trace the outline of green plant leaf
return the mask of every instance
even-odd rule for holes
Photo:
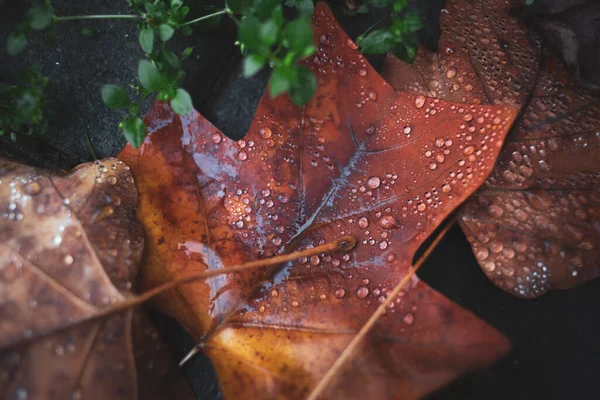
[[[143,121],[138,117],[131,117],[124,121],[123,125],[124,135],[126,139],[133,147],[138,148],[142,143],[146,135],[146,127]]]
[[[143,50],[147,53],[151,53],[153,49],[154,37],[154,32],[151,28],[145,27],[147,28],[143,28],[140,32],[139,38],[139,42]]]
[[[297,106],[302,106],[309,102],[313,96],[316,91],[317,81],[315,76],[310,69],[303,65],[298,67],[298,76],[296,84],[290,89],[289,93],[292,100]]]
[[[35,5],[29,10],[28,15],[30,21],[30,25],[32,29],[36,30],[40,30],[44,29],[52,24],[54,15],[52,8],[44,5]]]
[[[171,101],[171,107],[177,114],[182,115],[187,115],[193,111],[193,105],[191,97],[188,92],[183,89],[177,89],[175,97]]]
[[[165,42],[171,39],[174,33],[174,30],[170,25],[166,24],[162,24],[158,27],[158,31],[160,39]]]
[[[276,42],[279,31],[279,29],[275,21],[269,20],[261,25],[259,34],[261,39],[264,44],[270,47]]]
[[[241,19],[238,29],[238,37],[241,42],[251,51],[256,52],[260,52],[262,45],[262,43],[259,32],[260,32],[261,25],[258,19],[254,17],[250,16],[246,16]]]
[[[140,83],[147,89],[152,90],[157,90],[162,86],[163,80],[162,74],[160,72],[156,67],[156,66],[149,61],[145,60],[140,60],[138,68],[138,75]]]
[[[266,62],[266,57],[256,54],[252,54],[244,58],[244,69],[243,71],[244,77],[248,78],[254,75],[261,70],[264,66]]]
[[[116,110],[124,108],[129,105],[129,99],[127,94],[124,89],[116,85],[111,84],[107,84],[102,86],[101,91],[103,101],[110,109]]]
[[[298,54],[305,53],[306,48],[313,45],[313,34],[309,18],[305,17],[301,17],[296,20],[289,23],[285,28],[284,33],[287,43],[288,48],[292,51]]]
[[[15,55],[19,53],[25,49],[27,45],[27,39],[25,34],[14,34],[14,33],[8,36],[7,43],[7,52],[11,55]]]
[[[386,30],[375,30],[370,33],[362,39],[360,43],[361,51],[366,54],[381,54],[386,52],[390,50],[393,46],[395,42],[394,35],[393,37],[392,33]]]
[[[296,84],[298,77],[298,71],[296,65],[290,66],[283,66],[275,68],[272,75],[271,79],[269,83],[269,90],[271,97],[276,97],[281,94],[289,90],[292,86]]]

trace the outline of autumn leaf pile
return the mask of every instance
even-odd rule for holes
[[[384,79],[370,66],[324,4],[317,5],[312,20],[317,53],[304,63],[317,75],[317,95],[302,109],[285,97],[263,96],[246,138],[233,142],[197,112],[178,117],[166,104],[155,103],[145,118],[149,136],[139,150],[127,146],[117,158],[80,166],[68,175],[55,175],[3,160],[0,167],[0,392],[8,398],[154,399],[191,396],[154,333],[136,308],[137,294],[186,279],[198,279],[163,292],[152,303],[182,323],[213,362],[225,398],[419,398],[472,369],[488,366],[508,351],[509,342],[501,333],[418,280],[411,267],[417,249],[454,211],[483,269],[498,286],[524,298],[540,295],[550,288],[569,287],[598,276],[599,106],[594,94],[579,88],[559,62],[544,50],[541,39],[518,24],[503,1],[481,0],[475,2],[449,1],[441,19],[442,37],[437,55],[420,49],[414,66],[389,58]],[[233,266],[295,252],[312,254],[274,266],[199,278]],[[384,315],[366,332],[347,363],[332,367],[381,304],[387,304]],[[314,253],[310,250],[352,236],[356,246]],[[336,376],[322,392],[318,383],[333,370]]]

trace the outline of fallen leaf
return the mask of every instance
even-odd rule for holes
[[[52,174],[0,158],[0,282],[0,392],[5,399],[165,399],[175,392],[181,393],[178,398],[192,398],[187,383],[169,361],[166,348],[140,312],[130,308],[101,317],[102,313],[133,298],[130,288],[141,256],[144,241],[142,228],[135,216],[137,194],[128,166],[116,159],[108,159],[98,163],[81,165],[67,175]]]
[[[588,281],[600,275],[600,138],[600,104],[597,94],[579,86],[535,32],[520,24],[517,17],[511,14],[510,4],[501,0],[468,1],[449,1],[441,18],[442,33],[437,54],[429,54],[422,47],[413,67],[388,56],[384,75],[395,89],[471,104],[513,104],[521,107],[520,115],[506,141],[495,168],[485,185],[459,212],[459,221],[483,270],[496,285],[520,297],[538,297],[550,289],[569,288]],[[469,150],[469,157],[476,157],[478,152]]]
[[[317,94],[305,108],[296,108],[288,98],[263,96],[247,136],[237,142],[230,140],[198,113],[178,117],[164,104],[156,103],[145,118],[150,133],[139,151],[127,146],[118,157],[131,166],[140,195],[139,217],[145,225],[148,244],[139,284],[144,289],[211,270],[285,252],[307,249],[349,234],[359,241],[355,249],[342,254],[320,254],[285,264],[267,275],[254,271],[212,279],[180,287],[177,291],[164,296],[155,304],[184,323],[214,362],[225,398],[305,398],[390,291],[408,272],[416,250],[441,222],[485,180],[516,114],[512,106],[464,106],[426,97],[395,93],[368,63],[338,25],[330,10],[322,3],[316,6],[313,22],[317,54],[306,63],[318,77]],[[328,392],[326,398],[416,398],[435,389],[469,370],[488,365],[506,352],[509,343],[501,334],[414,277],[365,340],[361,349]],[[474,161],[464,157],[464,149],[472,146],[480,152]],[[465,124],[489,131],[484,135],[470,135]],[[433,159],[427,155],[432,150],[440,154]]]

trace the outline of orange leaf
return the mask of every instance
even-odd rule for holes
[[[388,293],[407,273],[417,248],[461,202],[486,180],[516,113],[512,106],[464,106],[426,97],[396,93],[371,67],[337,23],[327,6],[319,3],[312,18],[318,53],[306,63],[318,77],[317,94],[307,106],[298,109],[288,98],[263,96],[247,136],[234,143],[197,113],[179,118],[165,104],[155,103],[146,118],[150,134],[139,151],[127,146],[119,157],[132,168],[140,194],[139,218],[144,222],[149,243],[139,285],[145,289],[202,272],[286,252],[310,248],[347,234],[358,239],[356,248],[343,254],[325,253],[287,263],[265,275],[250,271],[180,287],[177,292],[165,295],[156,304],[183,323],[191,331],[215,365],[226,398],[302,398],[308,394]],[[370,333],[352,364],[347,366],[326,398],[415,398],[433,390],[466,371],[489,364],[507,351],[508,341],[495,330],[415,278]],[[472,145],[482,152],[475,160],[465,159],[464,150]],[[469,127],[488,130],[486,135],[470,135]],[[432,150],[444,155],[434,160],[427,155]]]
[[[388,57],[385,75],[394,88],[472,104],[513,104],[521,107],[520,115],[505,144],[494,171],[483,189],[461,209],[459,221],[483,270],[496,285],[520,297],[536,297],[551,289],[568,288],[600,276],[600,232],[598,228],[600,221],[600,103],[596,94],[578,85],[550,50],[543,47],[541,38],[520,24],[507,2],[499,0],[479,0],[473,2],[457,0],[448,2],[447,11],[441,18],[442,35],[437,56],[421,49],[414,65],[410,66],[392,57]]]
[[[137,195],[129,169],[119,160],[109,159],[93,164],[83,164],[67,175],[54,175],[0,158],[0,321],[0,393],[8,399],[165,399],[176,389],[181,399],[191,398],[189,387],[168,360],[166,348],[140,312],[129,308],[107,313],[116,306],[125,304],[134,297],[129,289],[140,259],[143,246],[142,228],[135,216]]]

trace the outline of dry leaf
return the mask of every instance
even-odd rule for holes
[[[143,230],[135,216],[137,193],[128,167],[115,158],[92,164],[82,164],[67,175],[52,174],[0,158],[0,392],[5,399],[165,399],[174,391],[181,393],[180,398],[192,398],[187,383],[168,360],[165,347],[140,312],[129,309],[100,318],[93,318],[134,297],[130,289],[141,256],[143,245]]]
[[[420,48],[415,65],[411,66],[389,56],[385,76],[396,89],[471,104],[514,104],[521,107],[520,115],[507,139],[494,171],[483,189],[461,209],[459,221],[483,270],[496,285],[520,297],[536,297],[553,288],[570,288],[600,275],[600,125],[600,103],[596,94],[580,87],[536,34],[520,24],[516,16],[511,15],[510,4],[502,0],[486,0],[470,1],[456,0],[448,2],[446,11],[441,18],[442,34],[437,55]]]
[[[395,93],[360,54],[355,44],[346,36],[325,4],[317,5],[313,21],[317,54],[306,63],[317,74],[318,86],[315,98],[303,109],[295,107],[287,97],[262,97],[247,137],[234,143],[197,113],[179,118],[165,104],[156,103],[146,118],[150,134],[139,151],[127,146],[119,157],[132,167],[140,195],[139,217],[144,223],[149,243],[139,285],[146,289],[176,279],[284,252],[313,247],[345,235],[353,235],[358,241],[356,248],[343,254],[320,254],[283,265],[267,278],[255,271],[217,278],[185,286],[157,301],[157,305],[180,321],[194,334],[215,365],[225,398],[305,398],[387,294],[406,275],[417,248],[456,207],[484,182],[515,116],[514,108],[503,106],[464,106],[421,96]],[[326,394],[326,398],[413,398],[428,393],[468,370],[488,365],[508,350],[508,342],[501,334],[415,278],[365,340],[359,353]],[[488,129],[485,135],[468,133],[469,126]],[[474,161],[464,155],[471,147],[479,153]],[[427,154],[433,150],[442,155],[432,160]]]

